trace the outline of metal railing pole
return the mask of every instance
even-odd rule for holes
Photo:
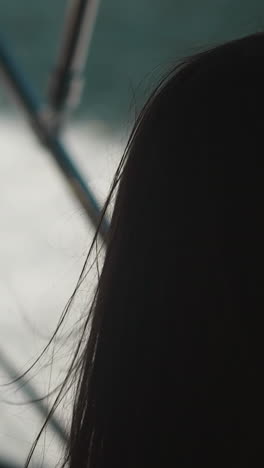
[[[39,396],[33,385],[23,377],[19,380],[24,385],[20,388],[22,392],[29,397],[28,403],[33,402],[35,405],[35,407],[42,416],[46,419],[49,414],[49,408],[45,405],[44,401],[40,400]],[[19,374],[12,363],[4,353],[3,350],[0,350],[0,368],[3,368],[10,378],[12,380],[18,377]],[[61,424],[57,418],[53,413],[52,417],[48,420],[50,425],[63,442],[67,441],[67,436],[65,431]]]
[[[0,39],[0,71],[2,76],[22,108],[40,142],[48,149],[50,154],[62,173],[72,191],[79,201],[95,227],[97,229],[101,215],[101,209],[99,204],[91,190],[82,176],[80,171],[70,156],[60,138],[51,130],[49,122],[49,110],[41,101],[24,75],[18,67],[15,61],[3,40]],[[106,241],[109,225],[108,221],[104,218],[101,224],[100,233],[104,241]]]
[[[53,127],[55,131],[59,130],[63,122],[62,121],[79,103],[83,86],[83,74],[90,44],[96,20],[99,4],[99,0],[68,0],[68,6],[58,55],[54,70],[51,76],[48,91],[48,102],[52,110],[52,115]]]

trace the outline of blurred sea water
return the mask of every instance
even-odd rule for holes
[[[232,7],[229,0],[203,0],[198,2],[194,0],[101,0],[85,73],[86,81],[82,102],[76,116],[103,121],[113,129],[122,125],[126,127],[130,110],[134,105],[134,101],[140,107],[157,79],[181,57],[223,41],[264,29],[264,9],[262,0],[232,0]],[[54,65],[66,10],[69,0],[47,0],[43,2],[32,0],[10,0],[0,4],[0,32],[7,40],[24,70],[42,93],[46,90],[50,73]],[[0,87],[3,108],[3,94]]]

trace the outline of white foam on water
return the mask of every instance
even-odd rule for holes
[[[46,344],[56,326],[63,309],[74,289],[87,254],[94,230],[78,201],[74,199],[63,177],[47,151],[41,147],[23,119],[2,116],[0,118],[0,261],[0,385],[9,381],[10,377],[1,362],[1,357],[8,359],[19,373],[26,370]],[[83,123],[73,125],[66,132],[63,140],[101,204],[105,200],[116,168],[121,157],[125,142],[123,137],[113,137],[97,124],[87,124]],[[9,387],[0,386],[0,455],[17,461],[22,467],[32,443],[44,419],[37,411],[35,405],[18,406],[17,403],[28,401],[19,384]],[[54,382],[58,383],[59,373],[65,370],[71,354],[71,342],[61,360],[57,359],[56,346],[52,370],[52,381],[49,382],[51,368],[45,360],[32,372],[35,376],[31,381],[41,396],[45,395]],[[47,430],[47,435],[41,440],[32,466],[41,466],[42,456],[45,451],[44,466],[53,466],[60,450],[58,440],[53,432]],[[73,308],[67,325],[69,330],[79,317],[87,301],[92,285],[88,285],[80,293]],[[16,405],[6,404],[5,400],[13,401]]]

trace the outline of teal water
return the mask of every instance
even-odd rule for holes
[[[134,106],[140,106],[148,94],[149,90],[161,73],[180,57],[229,39],[248,34],[264,29],[264,4],[262,0],[167,0],[102,0],[100,6],[86,71],[86,85],[81,105],[76,115],[103,121],[112,126],[126,124],[128,119],[132,118]],[[40,91],[45,92],[50,71],[54,63],[65,10],[68,2],[64,0],[10,0],[0,3],[0,31],[5,36],[24,69]],[[1,109],[8,104],[1,89]]]

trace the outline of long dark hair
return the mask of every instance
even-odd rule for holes
[[[105,258],[92,305],[88,313],[66,382],[77,382],[70,435],[64,463],[71,468],[229,467],[254,466],[263,462],[262,391],[263,348],[262,317],[264,309],[263,295],[264,234],[262,218],[264,195],[264,33],[258,33],[223,44],[181,60],[166,76],[152,94],[138,118],[119,166],[103,211],[104,215],[117,186],[117,193],[108,238]],[[89,255],[98,237],[97,229]]]

